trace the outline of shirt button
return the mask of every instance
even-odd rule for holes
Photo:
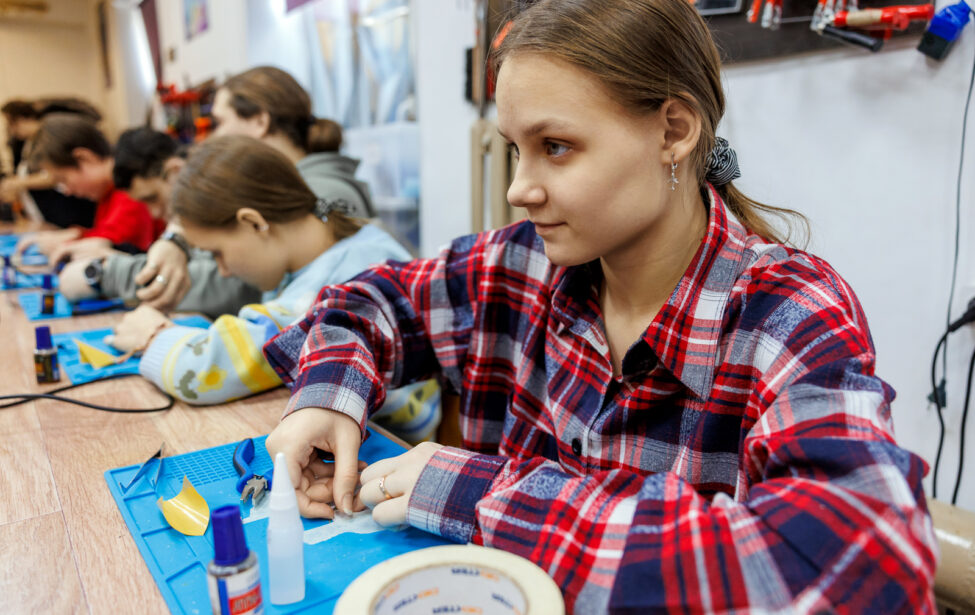
[[[580,439],[574,438],[571,443],[572,451],[576,456],[580,456],[582,452],[582,443]]]

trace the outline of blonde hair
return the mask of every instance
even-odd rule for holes
[[[174,214],[194,224],[206,227],[227,227],[236,224],[236,210],[246,207],[256,210],[269,222],[276,223],[290,222],[315,212],[318,199],[305,182],[289,159],[271,146],[250,137],[234,135],[209,138],[192,151],[173,188],[171,200]],[[363,220],[334,211],[329,213],[327,222],[331,227],[337,241],[355,234],[364,224]]]
[[[725,102],[720,76],[720,57],[706,24],[688,0],[540,0],[514,17],[509,30],[489,59],[496,76],[505,58],[517,53],[532,52],[554,57],[586,71],[600,81],[612,97],[633,113],[640,115],[657,111],[667,99],[677,99],[690,106],[701,119],[701,134],[688,162],[695,171],[699,187],[705,184],[707,155],[715,145],[715,130],[724,112]],[[798,212],[761,203],[746,196],[730,183],[715,187],[732,212],[752,232],[772,241],[787,243],[794,233],[808,236],[808,222]],[[767,218],[768,214],[782,220],[788,229],[784,237]]]

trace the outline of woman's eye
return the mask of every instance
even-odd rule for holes
[[[545,143],[546,154],[550,156],[560,156],[569,151],[569,147],[563,144],[549,141]]]

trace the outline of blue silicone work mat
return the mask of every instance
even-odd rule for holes
[[[44,265],[48,262],[46,257],[39,252],[36,245],[31,245],[21,256],[20,263],[26,265]],[[4,234],[0,236],[0,256],[5,255],[12,255],[21,236],[17,234]]]
[[[68,378],[72,384],[79,384],[110,376],[125,374],[138,374],[139,358],[132,357],[122,363],[97,369],[88,364],[81,362],[78,346],[74,343],[76,339],[115,356],[123,354],[105,343],[103,339],[113,331],[109,328],[104,328],[56,334],[52,336],[52,341],[57,350],[60,369]],[[191,316],[184,318],[176,318],[174,324],[204,328],[208,328],[211,322],[202,316]]]
[[[72,317],[72,308],[70,302],[60,293],[56,293],[55,300],[55,308],[53,314],[45,314],[41,313],[41,292],[25,292],[18,295],[18,302],[30,321]]]
[[[41,292],[25,292],[18,295],[18,301],[28,319],[32,321],[71,317],[71,316],[129,309],[121,299],[83,299],[73,305],[60,293],[56,293],[54,314],[41,314]]]
[[[236,443],[162,459],[161,477],[154,489],[148,477],[155,472],[148,472],[125,493],[124,488],[137,473],[138,464],[106,471],[105,479],[127,525],[170,610],[177,614],[211,614],[206,578],[206,569],[214,554],[211,528],[202,536],[185,536],[170,527],[157,506],[159,497],[169,499],[179,493],[184,474],[208,504],[211,512],[221,506],[241,502],[235,486],[238,477],[231,462]],[[396,531],[385,530],[360,533],[346,531],[309,545],[309,535],[327,528],[331,521],[302,519],[305,532],[304,554],[306,579],[306,598],[301,602],[284,606],[271,605],[269,601],[266,540],[267,518],[252,514],[251,503],[240,504],[248,547],[258,555],[264,613],[331,613],[342,592],[358,576],[373,565],[406,552],[449,543],[441,538],[413,528]],[[401,454],[405,449],[383,436],[370,430],[370,437],[361,445],[359,458],[369,462]],[[273,465],[264,446],[265,437],[255,438],[255,457],[251,467],[256,474],[271,475]],[[266,510],[269,497],[260,505]]]
[[[25,273],[18,271],[16,274],[16,285],[8,287],[4,285],[0,290],[23,289],[40,288],[42,285],[42,274]]]

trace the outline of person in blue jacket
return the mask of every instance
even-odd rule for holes
[[[222,275],[235,275],[264,291],[262,303],[245,306],[237,315],[222,315],[206,330],[175,325],[160,310],[144,305],[123,317],[109,342],[122,351],[141,352],[140,373],[163,390],[185,402],[200,405],[221,403],[277,387],[282,383],[261,353],[265,342],[310,310],[323,286],[344,282],[370,267],[390,260],[409,261],[411,255],[384,230],[351,215],[347,201],[317,198],[291,162],[274,148],[250,137],[230,136],[208,139],[190,156],[172,191],[172,209],[190,244],[213,253]],[[421,389],[437,385],[430,382],[404,388],[389,400],[393,418],[386,424],[404,438],[418,442],[431,434],[439,421],[439,405]],[[416,404],[418,398],[431,403]]]

